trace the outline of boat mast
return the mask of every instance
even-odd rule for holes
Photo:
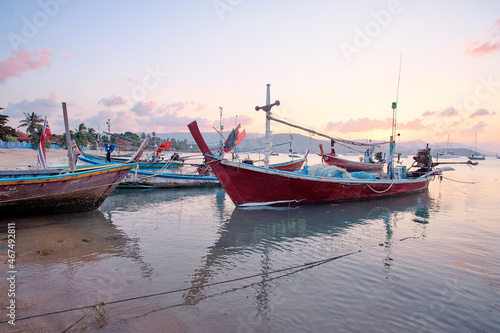
[[[265,163],[265,167],[268,168],[269,166],[269,160],[271,144],[271,139],[270,118],[270,110],[266,112],[266,134],[265,155],[265,160],[264,158]],[[270,105],[270,84],[267,84],[266,95],[266,106]]]
[[[257,111],[262,110],[266,112],[266,135],[265,156],[264,160],[265,164],[265,167],[268,168],[269,166],[269,159],[271,143],[270,144],[271,138],[270,121],[272,118],[270,112],[271,108],[274,106],[278,106],[281,104],[280,103],[277,99],[274,104],[270,104],[270,84],[267,84],[266,103],[266,105],[262,107],[256,106],[255,109]]]
[[[67,145],[68,157],[70,169],[72,171],[74,170],[73,157],[73,153],[72,149],[70,133],[69,128],[69,123],[68,119],[66,103],[62,102],[63,115],[65,128]]]
[[[222,117],[223,107],[219,107],[220,111],[220,134],[221,136],[220,141],[220,145],[219,156],[222,156],[223,154],[223,144],[224,146],[223,137],[223,130],[224,128],[222,122]]]
[[[386,164],[388,164],[388,174],[390,179],[393,179],[394,164],[393,159],[394,161],[394,152],[396,144],[395,139],[397,134],[395,133],[397,132],[396,127],[397,107],[399,95],[399,90],[401,73],[402,55],[401,53],[400,58],[400,62],[398,78],[396,101],[392,103],[393,116],[392,121],[392,130],[390,140],[390,150],[389,155],[390,161]]]

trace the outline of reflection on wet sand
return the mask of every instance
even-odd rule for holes
[[[385,263],[385,268],[390,268],[390,253],[393,230],[397,223],[396,215],[407,211],[416,218],[425,219],[429,217],[429,208],[432,202],[427,192],[395,198],[353,202],[330,205],[308,205],[292,208],[287,207],[242,209],[235,208],[229,220],[221,226],[217,242],[207,250],[208,254],[204,257],[200,268],[194,273],[190,283],[192,289],[184,294],[184,304],[194,305],[211,295],[204,295],[204,285],[218,281],[218,275],[222,272],[230,271],[232,267],[227,267],[239,261],[234,258],[227,259],[234,256],[248,257],[255,254],[260,257],[261,269],[262,274],[284,267],[274,267],[269,258],[270,250],[287,251],[288,243],[298,240],[305,242],[314,237],[316,242],[323,237],[326,238],[324,247],[331,247],[334,238],[339,237],[346,233],[350,228],[377,220],[383,220],[386,228],[386,235],[385,244],[379,244],[387,249],[388,253]],[[257,282],[259,286],[255,300],[258,311],[263,318],[267,316],[259,310],[270,308],[264,304],[268,298],[266,287],[269,282],[269,276],[262,275],[261,281]],[[346,248],[338,248],[335,250],[347,252]],[[421,229],[413,237],[421,236]]]
[[[7,222],[15,222],[16,232],[16,269],[18,273],[18,290],[16,294],[17,316],[22,317],[78,306],[90,305],[102,300],[106,301],[126,290],[130,279],[137,279],[137,276],[128,276],[126,271],[118,267],[101,267],[103,260],[110,257],[130,259],[139,266],[142,278],[149,277],[153,274],[153,267],[143,260],[137,240],[129,237],[110,222],[100,210],[90,212],[11,219],[0,223],[3,235]],[[57,322],[53,316],[36,319],[36,329],[30,321],[19,321],[16,328],[43,330],[49,326],[52,331]],[[2,292],[6,288],[4,272],[0,285]],[[66,325],[63,320],[59,329]]]

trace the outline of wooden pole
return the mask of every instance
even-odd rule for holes
[[[66,104],[65,102],[62,102],[63,113],[66,136],[68,155],[69,165],[72,172],[74,170],[73,157],[72,159],[73,154],[70,135],[68,118]]]

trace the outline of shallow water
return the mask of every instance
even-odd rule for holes
[[[2,223],[1,238],[6,236],[6,222],[16,222],[16,285],[17,319],[15,328],[5,323],[0,324],[0,330],[62,331],[89,314],[68,331],[134,332],[139,331],[193,332],[402,332],[491,332],[500,330],[500,210],[498,206],[500,160],[489,158],[473,169],[461,164],[444,179],[431,182],[428,192],[396,198],[334,204],[313,205],[291,208],[236,209],[222,189],[116,190],[98,210],[90,213],[11,219]],[[25,317],[94,304],[105,301],[107,321],[98,321],[95,310],[78,310],[21,320]],[[7,272],[1,276],[2,310],[6,304]],[[162,295],[126,300],[158,293]],[[222,283],[247,276],[251,278]]]

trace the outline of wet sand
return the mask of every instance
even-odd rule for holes
[[[90,284],[76,288],[65,277],[72,274],[72,270],[82,262],[93,261],[99,255],[123,251],[127,248],[126,243],[130,241],[114,228],[98,209],[89,213],[53,215],[10,219],[6,220],[0,217],[0,246],[7,246],[7,222],[15,222],[16,234],[16,269],[20,269],[16,276],[16,312],[17,318],[85,305],[92,304],[86,295],[95,282],[103,279],[99,272],[91,270],[87,273],[100,278],[92,280]],[[43,332],[62,331],[74,324],[85,314],[92,312],[88,310],[74,311],[62,314],[17,321],[15,326],[8,324],[5,309],[8,304],[9,284],[7,280],[8,259],[5,255],[0,262],[1,279],[0,283],[1,307],[0,332]],[[92,331],[96,330],[104,332],[119,330],[125,332],[140,331],[141,327],[150,325],[151,315],[145,315],[149,312],[155,313],[157,306],[147,300],[125,305],[106,306],[109,316],[105,326],[92,316],[88,316],[69,331]],[[8,170],[37,168],[38,151],[31,149],[13,149],[1,148],[0,153],[0,170]],[[156,318],[159,324],[156,330],[161,331],[167,325],[170,332],[185,332],[190,331],[182,320],[167,311],[162,311]],[[67,151],[60,149],[46,149],[47,165],[51,167],[67,165]],[[102,290],[93,291],[99,295],[110,287],[106,285],[99,285]]]
[[[37,166],[38,151],[31,149],[14,149],[2,148],[0,151],[0,170],[27,169],[32,168],[36,168]],[[49,166],[53,166],[51,162],[59,161],[67,156],[67,151],[60,149],[46,149],[46,155],[47,161]]]

